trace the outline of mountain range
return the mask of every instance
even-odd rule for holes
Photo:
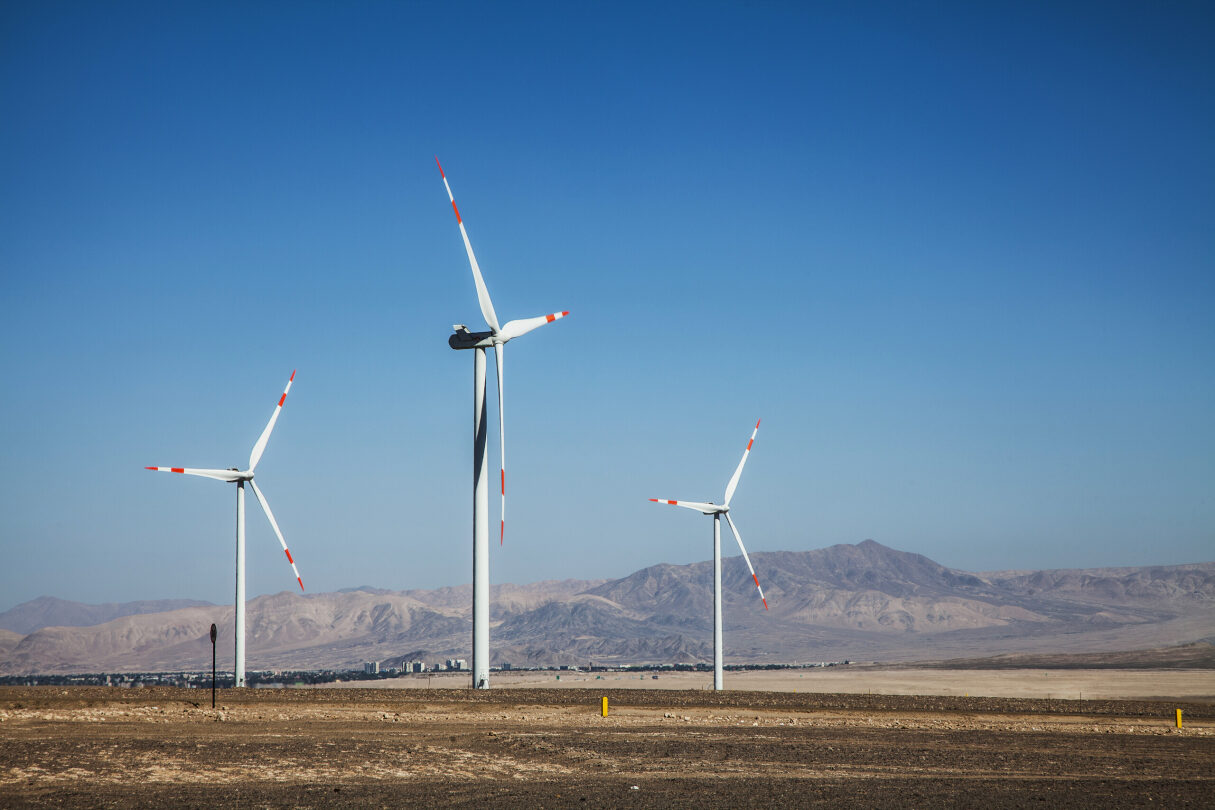
[[[104,623],[113,619],[137,614],[165,612],[188,607],[214,606],[210,602],[184,599],[128,602],[93,605],[70,601],[48,596],[43,596],[19,605],[0,614],[0,629],[23,635],[44,627],[55,626],[85,627]]]
[[[751,555],[772,609],[765,612],[741,557],[723,560],[726,663],[787,663],[850,660],[905,661],[993,656],[1118,652],[1215,641],[1215,562],[1168,566],[971,573],[948,568],[922,556],[868,541],[805,552],[770,552]],[[688,565],[652,565],[620,579],[547,581],[524,585],[503,584],[491,588],[491,661],[515,666],[708,662],[712,659],[712,563],[707,561]],[[404,661],[469,657],[471,638],[471,585],[430,590],[391,591],[370,587],[307,596],[287,592],[250,599],[246,616],[249,669],[349,669],[373,659],[388,667]],[[0,614],[0,674],[199,670],[210,664],[209,626],[220,626],[219,665],[231,668],[232,607],[180,601],[91,606],[43,597]]]

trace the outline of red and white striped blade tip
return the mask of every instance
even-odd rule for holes
[[[302,579],[295,565],[294,560],[289,550],[284,543],[283,550],[293,570],[293,572],[297,574],[297,580],[301,588],[301,591],[304,591],[304,587],[302,583]]]
[[[759,577],[755,576],[755,573],[751,573],[751,578],[756,580],[756,587],[759,591],[759,599],[763,599],[763,606],[764,610],[768,610],[768,599],[763,594],[763,588],[759,588]]]
[[[291,374],[287,385],[284,391],[281,395],[278,405],[281,408],[285,402],[287,391],[290,387],[293,382],[294,378],[296,374],[296,370],[293,369]]]
[[[144,468],[148,470],[159,471],[165,471],[177,473],[184,473],[184,468],[166,467],[159,467],[150,466]]]

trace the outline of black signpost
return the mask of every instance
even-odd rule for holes
[[[213,650],[212,683],[212,708],[215,709],[216,681],[216,651],[217,627],[213,622],[210,628],[210,638]]]

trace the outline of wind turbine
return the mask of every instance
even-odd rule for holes
[[[263,454],[271,433],[279,416],[295,375],[294,370],[265,428],[252,449],[247,470],[241,471],[234,467],[227,470],[172,467],[145,467],[149,470],[194,475],[237,484],[235,631],[235,686],[242,687],[246,686],[245,668],[245,482],[249,483],[285,553],[302,591],[304,587],[297,568],[280,529],[265,497],[254,480],[254,470]]]
[[[436,156],[436,161],[455,214],[470,264],[481,311],[490,332],[472,332],[463,324],[454,325],[455,333],[448,338],[452,349],[474,349],[474,443],[473,466],[474,492],[473,524],[473,634],[472,675],[474,688],[489,688],[489,585],[487,451],[487,428],[485,410],[485,348],[494,348],[499,410],[501,504],[500,544],[504,543],[505,486],[505,460],[503,371],[505,343],[539,327],[569,315],[567,311],[531,318],[510,321],[500,326],[484,280],[448,181]]]
[[[694,510],[713,517],[714,610],[714,690],[723,690],[723,645],[720,531],[720,518],[724,516],[737,542],[755,583],[766,611],[768,606],[757,577],[739,533],[730,515],[729,503],[734,493],[756,436],[760,422],[758,419],[740,461],[726,488],[722,504],[694,502],[650,498],[651,502],[675,505]]]

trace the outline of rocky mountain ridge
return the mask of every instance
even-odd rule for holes
[[[1133,568],[972,573],[947,568],[923,556],[867,542],[802,552],[770,552],[751,555],[772,608],[765,612],[741,557],[723,560],[726,661],[763,663],[835,660],[916,660],[1014,654],[1071,654],[1142,649],[1215,639],[1215,563]],[[711,659],[712,563],[707,561],[688,565],[654,565],[616,580],[566,580],[493,587],[491,650],[494,664],[530,665],[704,662]],[[248,665],[250,669],[346,669],[372,659],[388,664],[414,659],[469,658],[471,589],[467,586],[398,592],[374,588],[304,595],[287,592],[251,599],[248,610]],[[202,604],[121,616],[88,627],[48,626],[23,634],[0,630],[0,674],[198,670],[210,664],[210,622],[221,627],[219,666],[231,666],[232,607]]]
[[[94,626],[121,617],[146,613],[160,613],[187,607],[214,606],[210,602],[195,600],[150,600],[122,603],[109,603],[93,605],[46,596],[42,596],[0,613],[0,629],[25,635],[43,627],[58,626]]]

